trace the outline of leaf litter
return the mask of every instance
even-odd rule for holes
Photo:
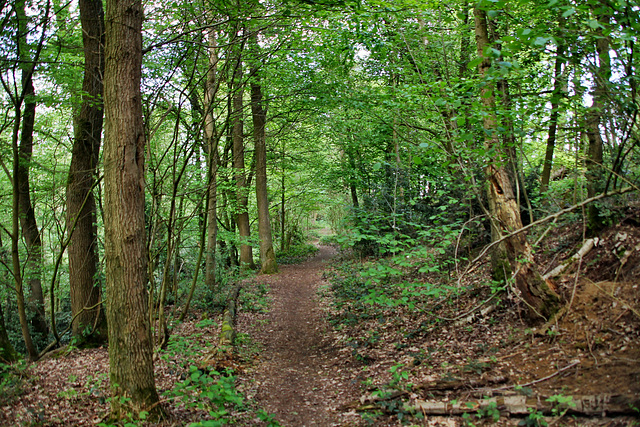
[[[406,423],[429,426],[483,425],[535,425],[532,420],[559,425],[632,425],[637,422],[638,410],[622,413],[572,414],[566,401],[582,402],[587,397],[606,401],[614,396],[629,398],[629,406],[637,408],[640,394],[640,282],[640,222],[628,219],[603,233],[599,245],[557,280],[558,290],[571,305],[552,322],[531,326],[522,316],[523,308],[518,298],[508,289],[498,298],[492,299],[491,286],[476,286],[488,281],[488,265],[483,265],[463,279],[465,290],[452,298],[424,298],[418,306],[376,307],[376,314],[355,322],[351,316],[362,309],[343,301],[340,307],[330,281],[335,249],[323,245],[317,257],[300,264],[282,267],[278,275],[259,276],[247,286],[270,301],[251,310],[240,310],[238,321],[240,355],[227,363],[238,371],[236,386],[253,408],[262,408],[284,426],[400,425]],[[108,353],[106,348],[64,351],[30,366],[23,374],[20,394],[0,403],[0,425],[97,425],[108,411]],[[544,242],[537,254],[537,263],[548,271],[573,253],[582,241],[573,228],[567,225]],[[204,350],[217,343],[219,318],[198,311],[172,331],[175,336],[196,337]],[[156,384],[160,393],[172,389],[184,379],[184,362],[177,356],[155,358]],[[159,425],[184,425],[206,419],[207,413],[167,399],[162,402],[170,417]],[[510,415],[504,400],[516,397],[537,399],[540,408]],[[268,425],[249,412],[234,413],[236,425]],[[485,306],[492,310],[478,310],[460,319],[470,309]],[[458,410],[464,401],[467,415]],[[545,405],[555,412],[542,414]]]

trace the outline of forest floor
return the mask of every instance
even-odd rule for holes
[[[487,264],[465,279],[471,290],[454,299],[436,299],[420,310],[389,307],[363,321],[348,322],[350,307],[336,308],[335,297],[328,283],[333,264],[326,263],[336,252],[323,245],[315,258],[300,265],[285,266],[279,275],[257,278],[270,286],[271,310],[258,318],[247,314],[239,326],[264,346],[259,361],[245,378],[248,392],[284,426],[414,425],[437,426],[479,425],[581,425],[616,426],[640,425],[640,222],[633,216],[602,234],[597,246],[563,273],[556,286],[569,305],[552,323],[531,325],[523,316],[519,300],[509,293],[499,304],[488,304],[492,297],[488,287],[474,287],[474,283],[487,280]],[[555,232],[539,250],[538,261],[547,272],[581,248],[582,238],[570,224]],[[433,323],[433,317],[456,320]]]
[[[179,387],[192,372],[197,379],[204,368],[189,367],[191,363],[220,371],[231,367],[235,374],[215,390],[228,392],[227,401],[237,398],[224,384],[235,384],[243,404],[228,407],[228,413],[220,418],[238,425],[328,426],[393,425],[455,426],[462,425],[580,425],[617,426],[640,425],[640,216],[636,213],[602,234],[598,245],[556,279],[557,289],[567,302],[567,308],[552,323],[531,325],[523,317],[523,306],[508,288],[495,299],[490,286],[477,286],[488,281],[486,262],[465,277],[463,293],[426,299],[415,305],[352,307],[348,301],[337,304],[336,288],[329,282],[339,277],[339,264],[346,261],[331,246],[320,246],[316,256],[299,264],[282,266],[279,274],[248,279],[241,293],[237,327],[239,333],[234,354],[217,351],[220,317],[198,310],[186,321],[174,326],[170,348],[155,355],[156,381],[168,418],[157,426],[179,426],[212,418],[211,406],[195,404],[203,401],[197,390]],[[108,408],[108,355],[106,347],[86,350],[69,349],[20,370],[20,380],[0,388],[0,425],[51,426],[96,425],[102,422]],[[547,272],[582,246],[582,236],[569,224],[557,230],[538,250],[538,265]],[[195,360],[185,361],[185,354],[195,355]],[[138,425],[152,425],[138,420]]]

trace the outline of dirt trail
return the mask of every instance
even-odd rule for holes
[[[262,318],[247,324],[240,318],[240,328],[246,328],[253,338],[264,346],[259,361],[252,370],[251,376],[257,404],[275,417],[283,426],[320,426],[345,425],[335,408],[354,396],[356,387],[349,378],[345,364],[350,363],[347,357],[341,357],[329,334],[330,329],[318,304],[317,289],[323,283],[322,274],[326,262],[335,255],[334,248],[319,245],[319,253],[312,259],[301,264],[280,267],[280,274],[269,276],[259,276],[257,281],[270,284],[271,311]]]

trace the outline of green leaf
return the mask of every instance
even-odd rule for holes
[[[549,39],[544,37],[540,37],[540,36],[536,38],[533,44],[535,46],[542,46],[546,45],[546,44]]]
[[[477,67],[483,60],[483,58],[479,57],[478,57],[469,62],[467,66],[468,69],[473,69]]]
[[[377,170],[376,171],[381,169],[382,167],[382,166],[381,162],[376,162],[373,166],[373,170]]]

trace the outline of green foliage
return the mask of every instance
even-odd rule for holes
[[[569,409],[577,407],[575,403],[572,396],[565,396],[562,394],[553,395],[545,400],[553,404],[552,415],[562,417]]]
[[[494,400],[490,400],[489,398],[485,398],[486,404],[487,405],[483,406],[478,410],[477,415],[478,418],[490,418],[493,423],[497,422],[500,418],[500,412],[497,406],[497,402]]]
[[[544,427],[549,426],[543,414],[535,409],[533,408],[528,408],[529,415],[518,423],[519,426],[536,427]]]
[[[241,311],[246,312],[266,313],[270,305],[271,301],[270,297],[268,296],[269,286],[263,283],[256,283],[243,288],[240,293],[238,301],[241,306]]]
[[[0,362],[0,406],[10,405],[13,401],[21,396],[26,386],[27,374],[27,365],[25,361],[20,361],[12,364],[7,364]]]
[[[391,381],[383,387],[377,388],[371,395],[381,398],[376,401],[376,405],[385,412],[396,416],[400,422],[403,422],[407,416],[412,415],[412,411],[405,403],[402,398],[402,394],[398,397],[391,397],[398,391],[407,392],[412,390],[413,384],[409,382],[409,372],[404,369],[404,364],[397,364],[388,369],[392,376]]]
[[[229,414],[228,408],[240,408],[244,405],[244,400],[241,394],[239,394],[235,388],[235,383],[236,377],[227,372],[223,375],[216,371],[208,372],[199,368],[194,365],[190,365],[184,381],[177,384],[175,388],[167,393],[168,397],[174,398],[180,401],[187,407],[207,410],[212,418],[217,419],[223,418]]]
[[[295,244],[291,245],[287,250],[283,251],[277,251],[276,256],[277,263],[281,265],[292,264],[300,263],[315,255],[318,251],[318,248],[314,245],[307,243],[303,243],[302,242]]]

